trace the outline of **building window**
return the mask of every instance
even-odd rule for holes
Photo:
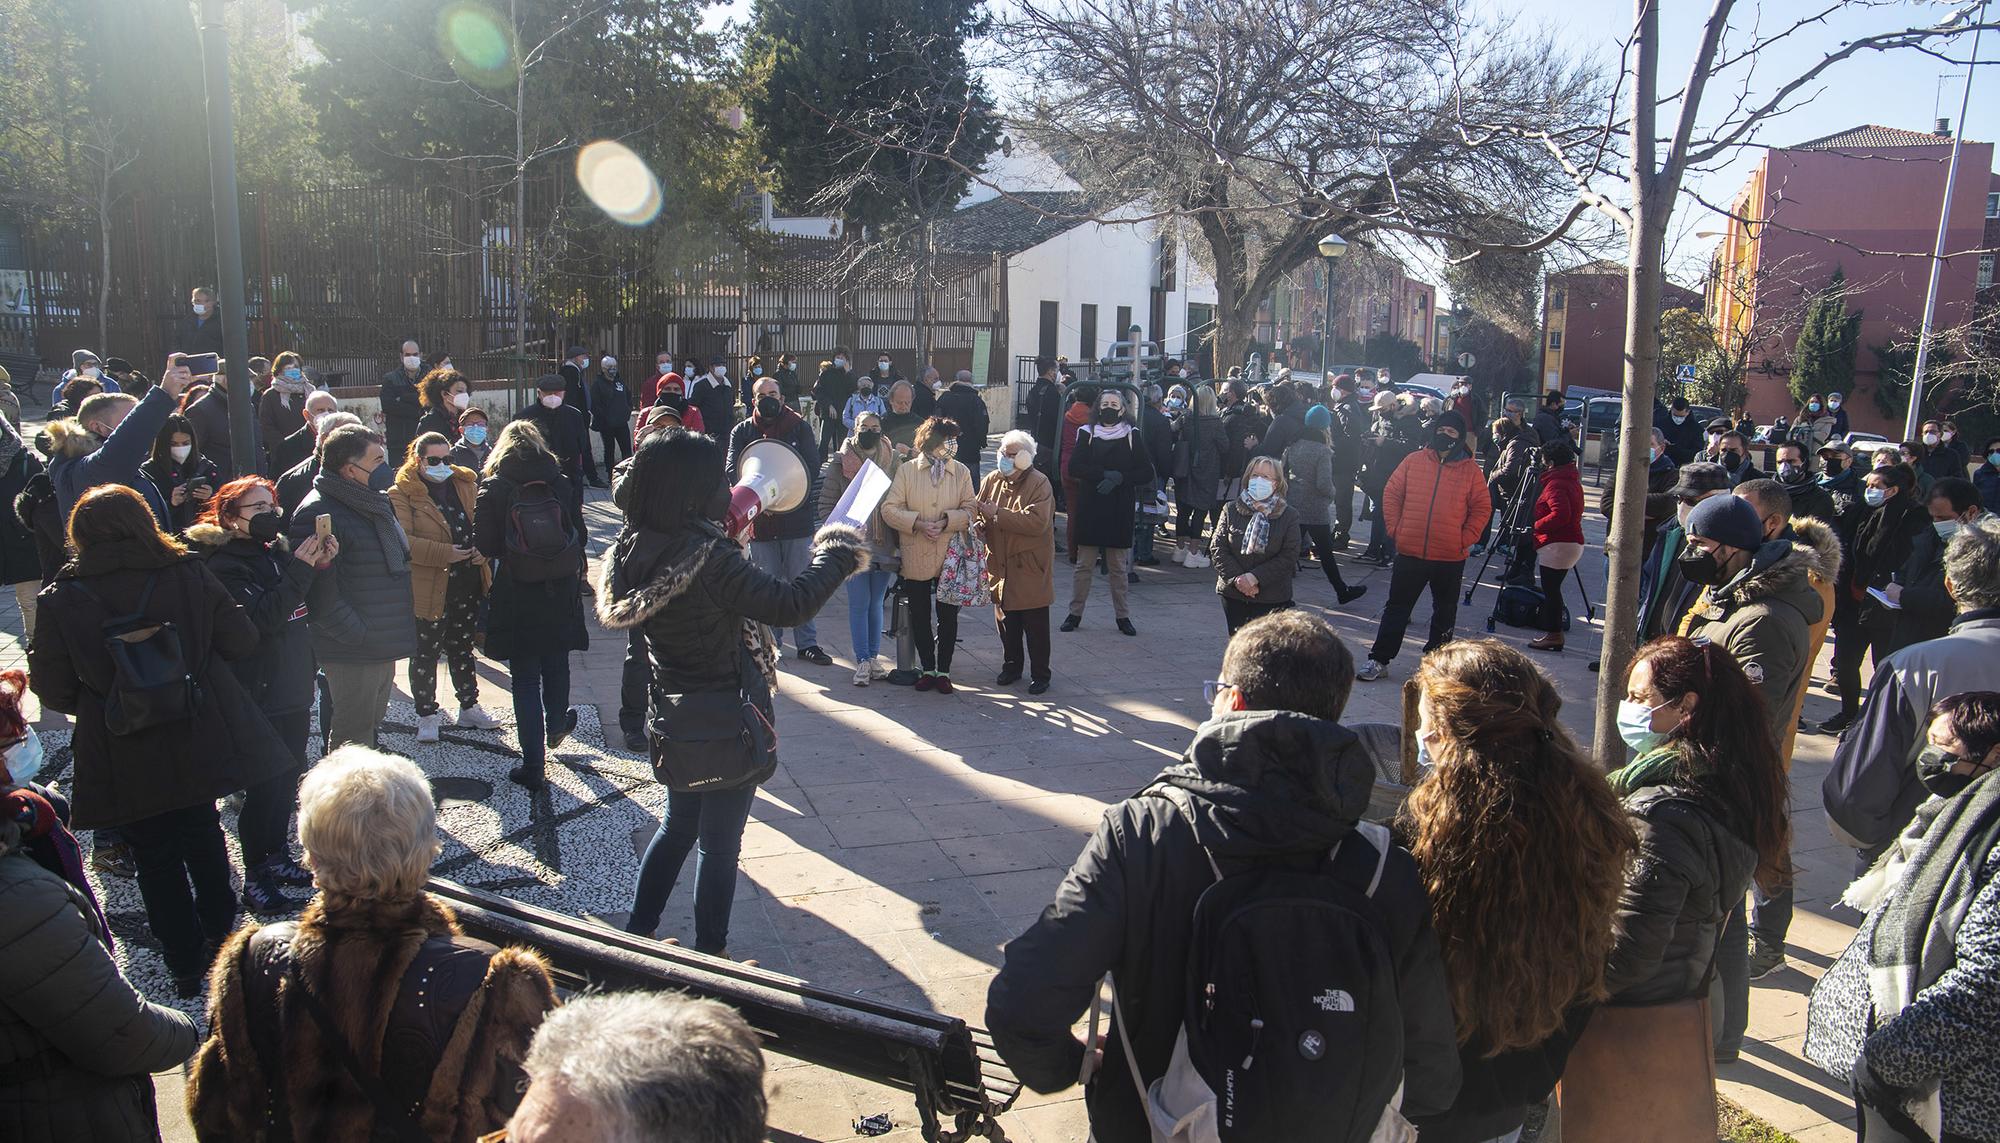
[[[1040,302],[1038,348],[1038,356],[1053,359],[1058,355],[1059,301],[1044,300]]]
[[[1564,309],[1566,302],[1566,289],[1557,288],[1550,291],[1549,309],[1554,310]]]
[[[1986,218],[2000,218],[2000,192],[1988,192],[1986,203]]]
[[[1552,350],[1560,350],[1562,347],[1562,332],[1559,330],[1552,330],[1549,334],[1548,348]]]
[[[1083,304],[1081,308],[1079,361],[1094,361],[1097,357],[1096,341],[1097,337],[1097,315],[1098,307],[1094,304]]]
[[[1977,273],[1977,288],[1983,290],[1992,286],[1994,282],[1995,262],[1996,258],[1994,254],[1988,253],[1980,256]]]
[[[1129,339],[1128,331],[1132,324],[1133,306],[1117,306],[1116,311],[1117,326],[1114,335],[1114,341],[1121,342]]]

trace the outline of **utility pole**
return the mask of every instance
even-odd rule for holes
[[[1935,246],[1932,259],[1919,343],[1913,370],[1904,426],[1904,440],[1915,440],[1922,421],[1924,377],[1935,336],[1935,315],[1946,249],[1951,206],[1956,184],[1972,81],[1976,69],[1980,37],[1985,19],[1986,0],[1980,0],[1959,115],[1952,133],[1952,142]]]
[[[231,445],[239,472],[252,472],[258,467],[254,411],[255,396],[248,373],[247,308],[242,253],[226,34],[223,21],[224,0],[201,0],[199,25],[204,74],[212,198],[228,396]]]

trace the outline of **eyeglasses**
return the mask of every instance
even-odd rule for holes
[[[1208,680],[1203,683],[1203,697],[1205,702],[1212,705],[1220,694],[1225,690],[1233,688],[1234,684],[1224,680]]]

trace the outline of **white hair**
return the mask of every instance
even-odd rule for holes
[[[1037,444],[1033,436],[1025,431],[1017,429],[1009,431],[1002,436],[999,446],[999,452],[1004,454],[1009,446],[1018,446],[1020,451],[1024,451],[1031,456],[1037,454]]]
[[[368,899],[407,900],[421,892],[440,847],[437,837],[435,801],[426,778],[409,759],[350,743],[337,749],[308,770],[299,790],[299,838],[319,888],[329,893]]]
[[[720,1002],[673,993],[626,992],[580,996],[552,1012],[537,1031],[522,1064],[532,1084],[553,1083],[610,1121],[603,1143],[647,1143],[658,1140],[700,1140],[704,1143],[756,1143],[763,1138],[767,1107],[763,1085],[764,1063],[755,1033],[738,1013]]]
[[[1946,545],[1943,560],[1945,578],[1949,592],[1961,612],[2000,606],[2000,519],[1987,515],[1964,524]]]

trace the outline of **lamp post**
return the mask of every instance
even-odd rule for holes
[[[1331,321],[1331,306],[1333,293],[1334,262],[1344,254],[1348,242],[1336,234],[1328,234],[1317,242],[1318,253],[1326,260],[1326,278],[1321,337],[1321,366],[1322,384],[1330,383],[1331,355],[1333,336]]]
[[[1935,317],[1945,256],[1952,200],[1957,180],[1962,140],[1987,3],[1979,0],[1968,68],[1956,129],[1953,133],[1937,233],[1930,269],[1919,342],[1913,369],[1903,431],[1905,440],[1915,438],[1921,422],[1925,374],[1935,338]],[[1953,23],[1973,15],[1974,9],[1968,5],[1953,16]]]

